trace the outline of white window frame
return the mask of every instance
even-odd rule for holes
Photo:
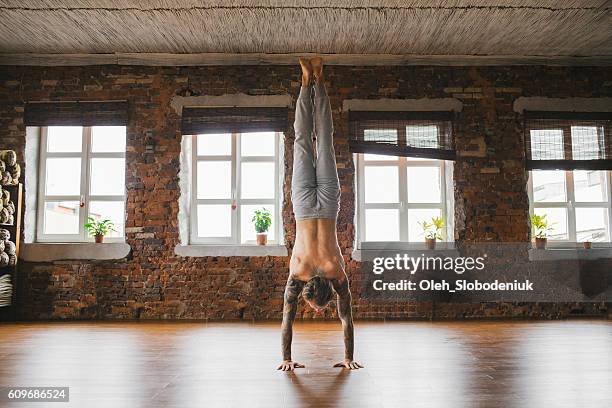
[[[282,194],[281,159],[283,136],[282,132],[275,132],[275,149],[274,156],[255,156],[241,157],[241,133],[231,133],[231,155],[198,155],[197,144],[197,135],[190,135],[192,156],[191,169],[190,218],[189,222],[190,230],[189,237],[192,244],[247,246],[256,245],[256,240],[250,240],[243,243],[241,235],[241,206],[251,204],[274,205],[274,225],[275,239],[267,241],[269,245],[283,245],[284,241],[282,215]],[[197,165],[198,161],[230,161],[232,175],[231,198],[227,199],[197,199]],[[246,199],[240,198],[241,186],[241,177],[240,170],[242,163],[248,162],[263,162],[274,163],[274,173],[275,177],[274,188],[274,198],[268,199]],[[197,204],[227,204],[231,205],[235,203],[236,208],[231,211],[231,237],[198,237]]]
[[[362,244],[367,243],[368,248],[399,248],[415,243],[408,241],[408,209],[427,209],[432,208],[441,210],[441,215],[445,218],[444,242],[454,242],[454,223],[452,187],[452,162],[443,160],[410,160],[406,157],[397,157],[398,161],[380,160],[365,160],[364,154],[358,153],[355,157],[357,172],[356,184],[357,188],[357,214],[358,228],[356,228],[357,237],[357,248],[361,249]],[[397,167],[399,175],[398,179],[399,185],[399,203],[365,203],[365,179],[364,174],[366,166]],[[407,171],[408,167],[440,167],[440,178],[441,198],[439,203],[408,203],[408,194]],[[365,240],[365,215],[366,209],[399,209],[400,232],[399,241],[390,241],[386,242]]]
[[[593,246],[611,246],[612,226],[612,171],[605,171],[605,182],[603,186],[606,200],[598,202],[576,202],[575,197],[573,170],[555,170],[565,173],[566,202],[534,202],[533,187],[533,179],[532,172],[537,170],[530,170],[528,180],[528,192],[530,207],[530,215],[534,215],[534,208],[566,208],[567,220],[568,239],[560,240],[556,240],[549,239],[547,245],[554,247],[575,247],[577,242],[576,223],[576,208],[602,208],[607,210],[607,227],[608,241],[597,242],[593,242]]]
[[[47,127],[41,127],[41,138],[39,156],[38,198],[37,213],[37,225],[36,242],[93,242],[94,238],[89,237],[84,227],[89,213],[89,206],[91,201],[122,201],[124,205],[124,217],[125,219],[126,193],[119,195],[90,195],[90,172],[91,160],[95,158],[126,158],[125,152],[109,152],[100,153],[91,151],[91,144],[92,126],[82,126],[82,147],[81,152],[47,152]],[[81,158],[81,176],[80,195],[46,195],[45,189],[46,181],[46,166],[47,158]],[[81,205],[79,213],[79,234],[44,234],[44,209],[46,201],[78,201]],[[125,230],[122,237],[105,237],[105,242],[125,242]]]

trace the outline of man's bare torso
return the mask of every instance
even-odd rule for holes
[[[296,239],[290,262],[290,275],[294,278],[299,280],[305,282],[312,278],[318,271],[322,272],[327,279],[334,281],[342,281],[345,277],[345,264],[338,244],[336,230],[336,220],[332,219],[306,219],[296,221]]]

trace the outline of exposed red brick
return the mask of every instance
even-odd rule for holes
[[[288,258],[219,257],[181,258],[173,253],[178,241],[178,168],[180,149],[180,119],[170,106],[171,97],[187,92],[205,95],[232,93],[297,95],[300,87],[298,66],[198,67],[0,67],[0,148],[16,149],[22,159],[26,133],[23,123],[23,101],[128,99],[130,107],[128,133],[126,180],[127,192],[127,241],[133,249],[129,259],[112,262],[21,263],[20,271],[20,315],[25,319],[276,319],[281,317],[283,288],[288,274]],[[524,169],[520,118],[512,111],[512,103],[520,96],[577,97],[612,97],[612,72],[606,68],[488,67],[332,67],[326,68],[336,131],[335,141],[342,192],[342,205],[339,217],[339,240],[352,282],[356,318],[459,318],[508,316],[558,318],[577,310],[574,304],[447,304],[427,302],[384,303],[362,300],[360,264],[350,259],[354,237],[354,168],[347,141],[347,116],[340,111],[344,98],[443,98],[452,94],[465,104],[455,126],[458,159],[454,167],[456,239],[463,240],[527,241],[529,232],[528,219],[527,175]],[[293,132],[290,125],[286,133],[284,200],[283,216],[288,247],[294,243],[295,229],[290,200]],[[586,314],[606,314],[606,304],[582,304],[577,309]],[[299,316],[314,319],[312,312],[300,305]],[[324,318],[336,316],[332,309]],[[294,120],[290,111],[288,125]]]

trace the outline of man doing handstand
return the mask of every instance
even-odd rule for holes
[[[292,328],[300,295],[318,313],[325,309],[336,293],[338,314],[343,326],[345,349],[345,359],[333,366],[354,369],[363,367],[353,360],[354,338],[350,291],[343,258],[338,244],[336,232],[336,219],[339,211],[340,191],[333,142],[333,127],[331,110],[323,79],[322,58],[314,58],[310,60],[300,59],[302,70],[302,86],[297,100],[294,126],[295,135],[292,185],[292,196],[293,208],[296,219],[296,237],[289,268],[290,274],[285,288],[282,329],[282,343],[283,361],[278,370],[288,371],[305,366],[291,360]],[[316,152],[313,141],[313,130],[316,137]],[[314,86],[311,82],[314,75]],[[312,97],[314,87],[314,103]]]

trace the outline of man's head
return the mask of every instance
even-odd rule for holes
[[[314,309],[319,312],[326,308],[330,301],[332,300],[334,291],[332,284],[329,280],[321,276],[313,276],[305,285],[303,289],[302,295],[308,304]]]

